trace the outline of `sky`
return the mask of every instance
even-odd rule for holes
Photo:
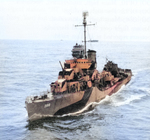
[[[83,27],[75,27],[75,25],[82,25],[83,20],[82,13],[87,10],[89,14],[87,18],[87,23],[94,23],[96,26],[88,26],[87,31],[87,38],[92,39],[96,39],[100,41],[150,41],[150,0],[0,0],[0,39],[40,40],[76,40],[83,37]]]

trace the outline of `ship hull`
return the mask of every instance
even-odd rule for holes
[[[99,102],[103,99],[108,95],[109,96],[118,91],[122,86],[127,84],[131,79],[132,73],[129,73],[127,78],[104,90],[98,90],[100,89],[96,86],[92,86],[92,87],[87,89],[84,91],[59,95],[54,96],[52,100],[52,98],[43,99],[30,102],[26,101],[26,107],[28,114],[29,120],[31,120],[31,121],[47,117],[52,117],[57,115],[61,115],[65,114],[72,113],[76,112],[80,110],[94,102]]]
[[[92,102],[98,102],[105,98],[107,95],[110,96],[114,93],[116,93],[122,86],[127,84],[131,79],[131,75],[133,74],[130,74],[127,78],[119,82],[118,82],[113,86],[103,91],[99,90],[98,87],[94,87],[90,97],[86,105],[90,104]]]

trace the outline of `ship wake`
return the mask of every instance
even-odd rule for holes
[[[147,95],[132,95],[124,101],[120,101],[120,102],[117,100],[118,101],[114,100],[113,101],[112,105],[117,107],[118,106],[126,105],[131,103],[132,102],[136,100],[139,100],[145,96]]]
[[[148,95],[146,94],[141,94],[131,95],[127,97],[129,98],[125,97],[125,99],[122,95],[122,99],[118,100],[120,99],[118,99],[120,95],[119,93],[121,93],[121,96],[123,91],[124,93],[124,90],[123,90],[125,86],[126,85],[122,86],[120,90],[112,95],[113,96],[108,96],[108,95],[102,100],[99,102],[93,102],[84,107],[83,109],[73,113],[66,114],[59,116],[56,117],[74,116],[78,116],[84,113],[91,113],[92,110],[93,112],[93,110],[97,105],[104,104],[108,103],[109,104],[112,106],[118,107],[120,106],[127,105],[135,101],[140,100],[146,96]]]

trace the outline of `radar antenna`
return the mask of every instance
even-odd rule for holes
[[[75,25],[75,27],[84,26],[84,39],[85,53],[85,59],[86,57],[86,41],[87,43],[86,38],[86,26],[96,25],[94,24],[87,24],[86,19],[87,15],[88,17],[88,12],[83,12],[83,25]]]

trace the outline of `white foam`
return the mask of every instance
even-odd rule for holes
[[[150,89],[146,89],[146,90],[150,95]]]
[[[135,75],[142,71],[146,70],[150,70],[150,67],[144,67],[146,68],[142,68],[134,70],[134,73],[133,74]]]
[[[148,93],[149,95],[150,93],[150,88],[149,88],[142,87],[138,89]]]
[[[120,102],[116,101],[116,103],[114,99],[113,101],[113,105],[116,106],[120,106],[124,105],[129,104],[133,101],[135,100],[139,100],[143,97],[147,95],[142,94],[144,95],[132,95],[127,99],[124,101]]]

